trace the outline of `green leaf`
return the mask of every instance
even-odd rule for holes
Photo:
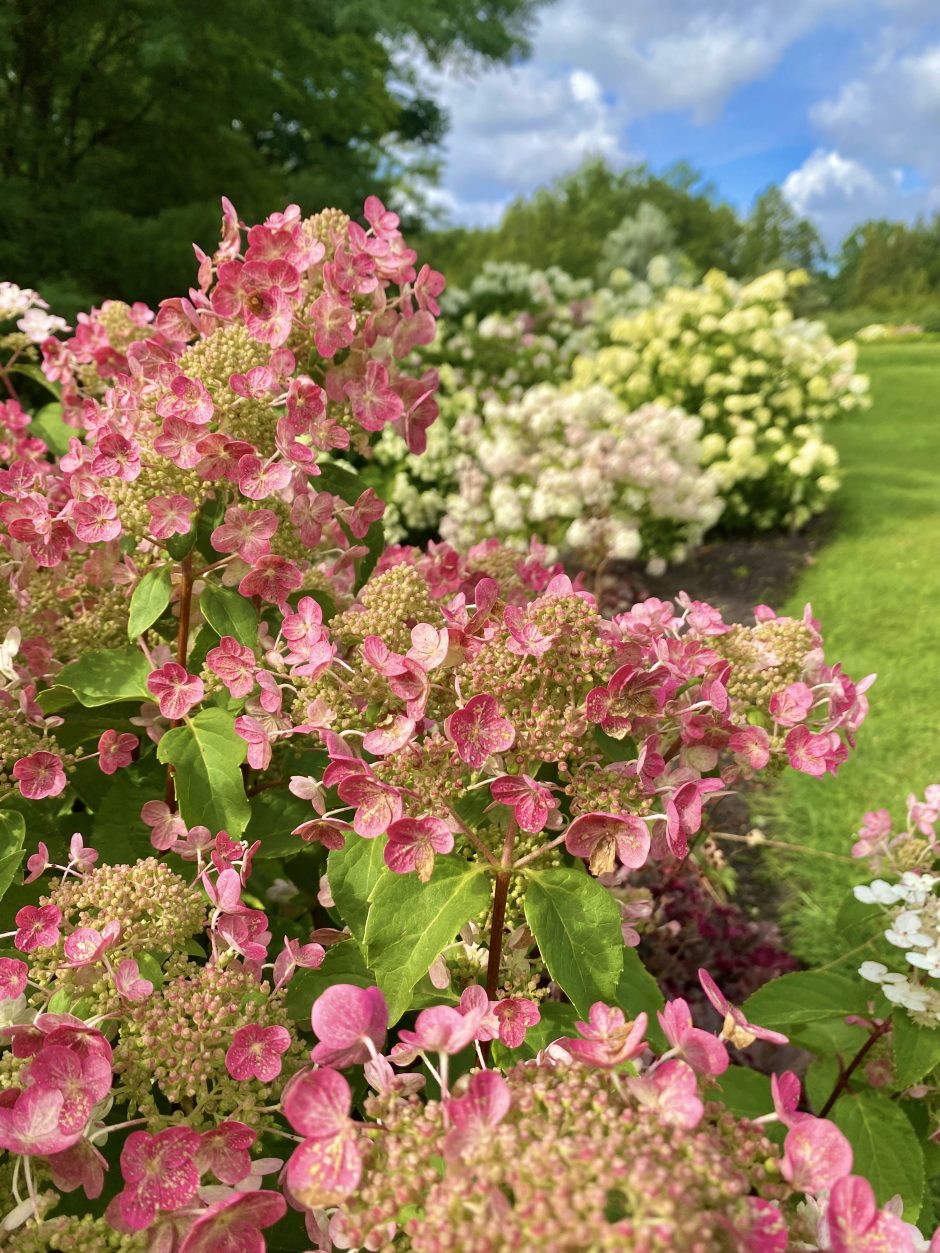
[[[172,568],[167,564],[147,572],[136,587],[130,601],[128,628],[128,636],[132,642],[145,632],[160,616],[169,604],[172,590]]]
[[[108,864],[129,863],[152,854],[151,830],[140,817],[141,808],[149,800],[163,800],[165,791],[166,769],[159,764],[154,753],[148,755],[116,773],[94,816],[93,836],[89,841],[99,851],[102,862]]]
[[[384,862],[384,851],[387,841],[384,835],[372,840],[349,834],[344,848],[330,851],[327,860],[327,878],[335,905],[341,919],[361,945],[364,941],[371,894],[382,876],[391,874]]]
[[[609,762],[631,761],[637,759],[637,747],[635,741],[627,735],[620,739],[605,733],[599,725],[594,726],[593,737],[598,747]]]
[[[316,847],[305,843],[297,836],[292,835],[291,831],[305,821],[315,816],[309,802],[293,795],[289,790],[286,780],[281,787],[265,789],[250,799],[251,817],[243,837],[250,842],[260,839],[261,845],[255,855],[255,859],[281,858],[312,851]]]
[[[772,1112],[774,1108],[769,1077],[748,1067],[732,1065],[716,1080],[722,1103],[739,1118],[754,1119]]]
[[[611,1002],[615,997],[624,961],[620,911],[612,895],[582,868],[558,867],[549,870],[532,872],[526,877],[525,916],[551,976],[569,998],[582,1017],[586,1017],[592,1004],[598,1001]]]
[[[895,1073],[895,1086],[902,1091],[920,1081],[940,1064],[940,1029],[923,1027],[915,1023],[905,1009],[899,1008],[894,1011],[892,1022],[892,1043]]]
[[[841,1097],[829,1115],[851,1143],[853,1151],[853,1173],[866,1177],[872,1185],[879,1206],[883,1206],[894,1195],[899,1194],[903,1199],[905,1221],[915,1222],[920,1211],[924,1188],[924,1157],[917,1135],[903,1111],[884,1093],[867,1091]]]
[[[810,1108],[815,1111],[820,1111],[825,1105],[839,1080],[840,1076],[844,1070],[844,1064],[834,1055],[815,1059],[807,1070],[804,1081],[804,1087]]]
[[[480,869],[454,858],[439,858],[430,880],[423,885],[416,875],[387,874],[379,877],[373,889],[364,938],[364,946],[369,963],[388,1002],[390,1022],[395,1023],[410,1006],[412,990],[444,948],[454,940],[460,928],[470,919],[484,910],[490,899],[490,880]]]
[[[623,947],[623,968],[618,981],[615,997],[616,1004],[631,1018],[635,1018],[641,1011],[647,1013],[649,1020],[647,1037],[657,1048],[666,1048],[666,1042],[655,1014],[663,1008],[665,1000],[657,982],[645,967],[635,948]]]
[[[25,363],[20,363],[6,366],[7,372],[20,374],[33,380],[58,399],[61,390],[58,385],[49,380],[38,365]]]
[[[181,814],[188,827],[199,824],[207,826],[213,833],[224,829],[234,838],[239,838],[246,828],[252,814],[245,792],[240,767],[246,756],[248,744],[235,732],[233,715],[219,708],[206,708],[165,734],[157,746],[158,760],[173,766],[177,797]]]
[[[189,531],[183,534],[175,534],[167,538],[164,543],[169,556],[176,561],[181,561],[191,553],[196,541],[196,529],[194,525]]]
[[[765,1027],[786,1032],[790,1029],[828,1019],[866,1013],[871,990],[860,980],[852,980],[832,973],[811,971],[786,974],[766,984],[749,997],[742,1008],[748,1020]]]
[[[145,684],[152,668],[138,647],[125,649],[92,650],[75,662],[65,666],[58,674],[56,686],[70,688],[81,705],[92,708],[127,699],[151,700],[152,696]]]
[[[254,647],[257,642],[258,614],[250,600],[242,596],[234,589],[206,582],[199,600],[199,607],[207,622],[219,636],[232,636],[245,646]]]
[[[288,986],[287,993],[287,1008],[292,1020],[310,1022],[310,1013],[313,1002],[331,985],[339,983],[351,984],[361,987],[375,987],[375,979],[367,967],[356,941],[349,939],[329,948],[321,966],[316,969],[303,969],[296,971]]]
[[[841,944],[846,946],[846,950],[855,950],[866,942],[880,938],[885,928],[885,909],[876,903],[863,903],[855,898],[854,893],[850,892],[842,902],[836,917],[835,926]],[[853,952],[852,956],[860,961],[857,953]]]
[[[23,858],[25,850],[25,821],[22,814],[12,810],[1,810],[0,815],[0,898],[2,898],[13,882]]]
[[[358,474],[348,467],[334,462],[319,462],[320,473],[316,486],[318,491],[326,491],[350,504],[354,504],[366,486]]]
[[[29,428],[30,435],[42,439],[55,456],[61,457],[68,451],[70,439],[76,435],[75,429],[68,426],[62,421],[62,405],[57,401],[42,406],[34,416]]]

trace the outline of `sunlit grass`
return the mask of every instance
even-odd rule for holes
[[[833,537],[804,576],[788,608],[795,613],[809,600],[824,629],[827,659],[839,659],[854,679],[877,671],[869,717],[860,734],[859,747],[835,779],[814,780],[788,771],[768,802],[761,802],[773,835],[786,840],[847,855],[864,810],[886,807],[901,820],[906,795],[940,779],[940,343],[870,346],[861,355],[861,368],[871,376],[875,406],[832,432],[846,475]],[[806,959],[832,959],[845,949],[835,924],[835,915],[850,886],[864,878],[865,864],[845,865],[828,859],[773,853],[773,872],[789,884],[785,915],[796,950]]]

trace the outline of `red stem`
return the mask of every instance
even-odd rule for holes
[[[878,1040],[891,1029],[892,1022],[889,1016],[874,1030],[860,1048],[840,1077],[819,1115],[820,1118],[825,1118],[847,1086],[848,1081]]]

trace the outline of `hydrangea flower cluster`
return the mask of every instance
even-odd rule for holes
[[[940,784],[928,785],[923,800],[912,794],[907,799],[907,825],[896,833],[887,809],[866,813],[852,856],[870,859],[877,871],[893,873],[892,879],[878,878],[854,889],[854,897],[864,904],[882,906],[887,925],[882,934],[890,948],[903,951],[906,968],[898,971],[896,961],[865,960],[858,969],[862,978],[877,985],[888,1001],[907,1010],[915,1024],[936,1030],[940,1024],[940,896],[938,890],[936,826],[940,819]]]
[[[619,1009],[597,1002],[571,1034],[552,1039],[532,1060],[510,1064],[503,1075],[482,1065],[450,1086],[448,1070],[462,1051],[493,1038],[497,1026],[483,999],[465,997],[457,1009],[427,1008],[387,1055],[385,1007],[367,989],[334,987],[312,1009],[322,1065],[299,1073],[284,1092],[284,1114],[303,1139],[287,1164],[285,1180],[291,1199],[308,1209],[308,1229],[318,1249],[355,1248],[471,1251],[552,1248],[629,1249],[641,1253],[681,1249],[696,1253],[728,1248],[775,1253],[791,1248],[915,1250],[914,1234],[890,1209],[878,1210],[868,1181],[852,1174],[852,1147],[833,1123],[800,1111],[801,1083],[790,1071],[773,1082],[774,1110],[749,1123],[709,1100],[709,1086],[729,1068],[728,1045],[760,1034],[778,1043],[787,1039],[743,1021],[719,1038],[693,1026],[684,1000],[668,1002],[658,1020],[670,1049],[654,1057],[645,1038],[647,1015],[629,1021]],[[352,1118],[352,1088],[338,1068],[361,1063],[370,1090],[363,1103],[364,1123]],[[421,1097],[425,1075],[406,1070],[420,1055],[439,1088],[439,1096]],[[786,1129],[782,1149],[765,1137],[763,1127],[775,1121]],[[342,1033],[333,1014],[345,1000]],[[720,998],[706,971],[702,982]]]
[[[445,539],[461,548],[490,533],[522,546],[531,534],[590,568],[609,558],[681,559],[717,520],[723,510],[715,476],[700,465],[701,420],[652,403],[630,412],[606,389],[596,386],[582,392],[564,393],[546,383],[529,389],[519,402],[486,401],[480,415],[461,418],[455,429],[457,447],[463,448],[456,461],[456,491],[448,497],[440,529]]]
[[[15,321],[16,331],[0,336],[0,346],[12,348],[13,352],[5,367],[6,371],[21,358],[29,361],[29,356],[23,352],[30,345],[37,345],[60,332],[70,329],[65,319],[50,313],[48,303],[35,290],[19,287],[10,281],[1,281],[0,286],[0,324]]]
[[[185,298],[164,301],[157,312],[112,301],[80,317],[70,339],[44,338],[42,369],[60,392],[67,451],[52,461],[46,443],[25,433],[28,420],[14,399],[2,406],[8,467],[0,473],[0,538],[9,561],[4,600],[18,624],[17,663],[2,700],[8,719],[25,717],[32,739],[31,765],[12,769],[28,797],[55,795],[65,778],[54,764],[49,722],[30,696],[36,684],[92,647],[113,645],[123,632],[134,595],[148,579],[169,590],[158,609],[177,616],[177,667],[184,664],[191,624],[198,624],[203,588],[231,588],[256,604],[284,605],[291,593],[330,586],[335,596],[350,593],[358,561],[375,552],[383,503],[335,459],[345,453],[366,454],[372,436],[392,425],[413,451],[420,451],[436,414],[434,371],[415,376],[397,364],[433,337],[443,278],[425,266],[419,270],[398,229],[398,219],[373,197],[365,206],[366,228],[332,209],[304,220],[295,205],[247,229],[226,200],[221,244],[211,257],[197,248],[198,284]],[[166,715],[179,720],[195,685],[169,696],[181,677],[154,663],[161,676],[150,686]],[[25,729],[19,726],[0,750],[5,768],[23,756]],[[194,568],[194,547],[205,563]]]
[[[867,405],[868,380],[855,372],[856,348],[850,343],[836,346],[822,324],[795,319],[786,302],[790,289],[806,280],[802,272],[773,271],[743,286],[719,271],[710,271],[697,288],[669,288],[661,302],[631,318],[614,320],[609,329],[611,344],[573,362],[573,382],[578,388],[601,382],[631,406],[654,400],[699,415],[704,422],[703,461],[717,475],[726,506],[722,525],[745,533],[783,525],[800,526],[822,509],[838,487],[837,453],[823,438],[826,422]]]

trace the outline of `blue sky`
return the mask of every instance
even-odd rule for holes
[[[685,157],[712,179],[722,195],[744,211],[771,181],[780,184],[796,209],[814,220],[829,245],[836,246],[855,223],[877,215],[905,219],[940,211],[940,0],[556,0],[540,13],[533,35],[533,57],[518,65],[467,77],[453,70],[432,77],[451,119],[440,205],[457,222],[489,224],[510,200],[577,166],[589,154],[601,154],[615,165],[644,159],[657,169]]]

